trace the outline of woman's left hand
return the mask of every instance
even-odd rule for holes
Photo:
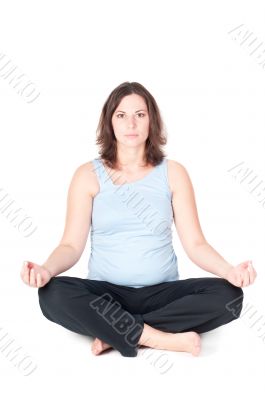
[[[249,286],[247,285],[253,284],[254,281],[257,275],[257,273],[252,264],[252,261],[246,261],[230,269],[225,277],[225,279],[235,286],[242,287]]]

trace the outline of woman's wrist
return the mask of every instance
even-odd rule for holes
[[[224,279],[228,279],[227,278],[229,274],[234,268],[234,266],[230,264],[227,264],[227,266],[223,276]]]
[[[42,268],[46,270],[49,274],[51,278],[55,276],[53,272],[44,264],[40,266],[42,267]]]

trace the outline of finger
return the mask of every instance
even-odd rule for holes
[[[240,274],[244,274],[244,272],[248,267],[248,262],[245,262],[238,265],[238,271]]]
[[[247,269],[249,265],[249,262],[247,261],[245,262],[240,265],[243,270]]]
[[[25,283],[28,283],[29,281],[29,271],[27,267],[27,261],[24,261],[22,266],[21,275],[22,278]]]
[[[241,285],[241,281],[239,273],[237,273],[237,274],[233,276],[233,281],[230,282],[235,286],[236,286],[240,287]]]
[[[255,279],[257,274],[256,273],[256,272],[252,264],[252,262],[250,262],[249,265],[249,270],[250,280],[250,284],[252,284],[253,283]]]
[[[242,287],[243,281],[242,273],[239,273],[237,276],[237,286]]]
[[[247,271],[249,270],[245,271],[245,273],[244,273],[242,281],[243,281],[242,284],[243,287],[248,286],[250,283],[249,271]]]
[[[37,273],[37,287],[41,287],[42,279],[41,278],[41,274],[39,273]]]
[[[35,274],[34,269],[31,269],[30,272],[30,284],[31,286],[35,286]]]

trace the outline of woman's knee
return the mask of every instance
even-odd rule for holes
[[[39,304],[41,309],[43,313],[47,318],[51,319],[52,311],[56,309],[61,308],[65,301],[65,294],[62,286],[59,277],[52,277],[50,281],[44,286],[38,289]]]
[[[225,279],[220,277],[220,281],[221,285],[220,291],[222,298],[222,302],[225,308],[225,310],[233,315],[234,319],[239,318],[240,315],[243,307],[243,303],[244,293],[241,287],[239,287],[235,286]]]
[[[58,278],[56,277],[52,277],[48,283],[46,285],[39,288],[38,289],[38,295],[40,299],[44,301],[52,299],[57,293],[58,295]]]

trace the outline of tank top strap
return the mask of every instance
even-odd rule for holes
[[[164,157],[161,164],[160,163],[161,167],[161,171],[162,177],[164,181],[167,185],[169,184],[168,171],[168,160]]]
[[[98,158],[94,158],[92,161],[94,167],[93,171],[96,173],[100,186],[101,190],[108,182],[109,178],[105,169],[99,156]]]

